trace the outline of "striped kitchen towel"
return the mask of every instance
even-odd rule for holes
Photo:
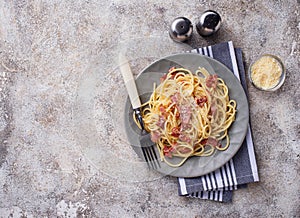
[[[249,125],[245,139],[241,147],[235,156],[228,162],[225,165],[211,173],[195,178],[178,178],[179,189],[178,187],[179,195],[184,196],[200,198],[224,202],[230,202],[232,199],[232,191],[238,188],[245,187],[247,183],[255,182],[259,181],[259,179],[253,144],[250,123]],[[227,66],[241,82],[244,89],[247,95],[245,72],[242,57],[242,51],[238,48],[234,48],[232,40],[231,41],[192,50],[191,52],[197,53],[211,57],[217,60]]]

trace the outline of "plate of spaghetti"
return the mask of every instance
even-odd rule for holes
[[[136,78],[136,83],[142,103],[142,113],[145,129],[149,132],[151,141],[155,146],[156,155],[160,161],[157,171],[164,174],[179,177],[195,177],[209,173],[219,168],[232,158],[239,149],[243,142],[246,134],[249,120],[249,111],[247,98],[239,81],[229,69],[219,62],[211,58],[197,54],[189,53],[170,55],[155,62],[144,69]],[[139,156],[143,158],[140,141],[140,127],[134,118],[133,112],[128,99],[125,106],[125,118],[126,132],[131,145]]]

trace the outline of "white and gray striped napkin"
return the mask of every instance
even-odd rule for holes
[[[223,166],[215,171],[206,175],[195,178],[178,178],[178,185],[179,183],[178,191],[180,196],[186,196],[225,202],[230,202],[232,199],[233,190],[248,186],[245,184],[259,181],[258,173],[252,138],[251,128],[249,123],[246,137],[241,147],[235,156]],[[232,40],[230,41],[210,46],[192,50],[191,52],[209,56],[217,60],[227,66],[241,82],[244,89],[247,95],[247,90],[244,67],[242,57],[242,49],[234,48]]]

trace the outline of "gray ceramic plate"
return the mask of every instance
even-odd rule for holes
[[[146,102],[150,96],[153,90],[153,83],[159,84],[161,76],[168,71],[170,67],[184,67],[194,72],[200,67],[204,67],[212,74],[217,74],[224,80],[228,87],[230,98],[236,100],[237,104],[237,108],[236,119],[229,129],[230,145],[226,151],[217,151],[212,155],[208,157],[191,157],[181,166],[176,168],[171,167],[163,162],[160,162],[160,167],[156,170],[161,173],[167,175],[179,177],[194,177],[203,175],[211,172],[219,168],[227,162],[234,156],[241,146],[246,134],[249,117],[249,113],[248,102],[244,91],[239,81],[229,69],[219,62],[209,57],[191,53],[185,53],[183,54],[177,54],[160,59],[144,69],[137,77],[136,82],[140,97],[142,102]],[[125,107],[125,119],[126,133],[129,141],[138,156],[144,159],[139,140],[140,131],[132,119],[132,108],[128,98]],[[178,162],[178,159],[172,157],[171,161]],[[159,156],[156,146],[154,146],[158,157]]]

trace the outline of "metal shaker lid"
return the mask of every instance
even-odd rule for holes
[[[208,36],[218,31],[221,25],[221,17],[216,11],[210,10],[206,10],[201,16],[198,23],[196,25],[196,29],[198,33],[202,36]]]
[[[169,32],[171,38],[175,41],[179,42],[183,42],[187,40],[191,37],[193,30],[193,26],[190,20],[184,17],[179,17],[175,19],[174,19],[170,27]]]

